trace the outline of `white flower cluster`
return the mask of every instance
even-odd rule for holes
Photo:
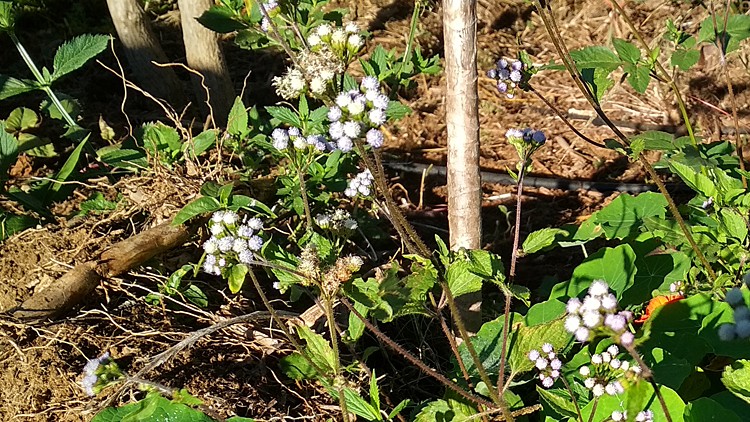
[[[214,212],[208,225],[212,236],[204,243],[203,247],[205,254],[203,265],[203,270],[209,274],[222,275],[222,271],[237,263],[250,264],[254,259],[254,252],[260,250],[263,245],[263,239],[256,234],[263,228],[263,222],[258,218],[246,218],[240,223],[238,213],[228,210]]]
[[[353,179],[349,180],[348,185],[344,192],[347,197],[354,197],[358,194],[365,196],[369,196],[371,193],[371,188],[374,178],[368,168],[366,170],[357,174]]]
[[[726,302],[733,308],[733,313],[734,323],[725,324],[720,326],[718,330],[718,335],[721,340],[726,341],[731,341],[737,339],[745,339],[750,337],[750,310],[746,305],[741,288],[734,287],[727,292],[725,298]]]
[[[314,97],[319,98],[326,97],[325,93],[330,93],[334,88],[334,80],[336,75],[341,74],[344,70],[344,63],[330,50],[311,51],[305,50],[298,55],[297,65],[288,68],[284,75],[280,77],[274,77],[272,83],[276,90],[278,95],[288,100],[297,98],[304,94],[309,93]]]
[[[340,93],[335,100],[336,105],[330,108],[327,117],[330,122],[329,131],[331,138],[335,141],[338,148],[344,152],[349,152],[353,147],[353,141],[363,136],[368,144],[374,148],[380,148],[383,144],[384,137],[379,128],[386,120],[386,111],[389,101],[388,97],[380,92],[380,83],[376,77],[366,76],[361,82],[360,89]]]
[[[553,346],[549,343],[544,343],[541,348],[541,352],[533,348],[526,356],[534,363],[536,368],[539,372],[539,378],[544,388],[551,388],[555,381],[561,374],[562,361],[557,357]]]
[[[610,293],[607,283],[601,280],[595,280],[591,285],[586,296],[583,301],[577,298],[571,298],[567,303],[567,308],[568,315],[565,321],[565,327],[567,331],[574,335],[579,342],[586,342],[595,337],[598,331],[613,336],[624,346],[631,346],[634,340],[634,336],[628,329],[628,323],[632,318],[632,313],[628,311],[617,311],[618,303],[616,297]]]
[[[305,137],[299,128],[293,127],[288,129],[278,128],[274,129],[271,135],[273,147],[280,151],[286,150],[291,145],[294,149],[301,150],[305,150],[309,147],[311,147],[318,151],[324,151],[330,147],[324,135],[315,134]]]
[[[654,415],[653,411],[649,410],[645,410],[638,413],[635,418],[635,422],[652,422],[654,419]],[[628,420],[627,415],[627,411],[613,411],[611,418],[614,422],[618,422],[622,421],[623,422]]]
[[[96,395],[95,387],[99,380],[99,376],[98,371],[100,366],[110,361],[110,354],[107,352],[97,358],[95,358],[88,361],[84,368],[84,377],[80,383],[81,387],[85,390],[86,394],[92,397]]]
[[[624,392],[624,388],[619,378],[637,376],[642,372],[640,367],[625,360],[621,360],[618,356],[620,352],[619,348],[613,344],[600,354],[595,354],[591,356],[591,367],[587,366],[582,366],[579,370],[580,375],[584,378],[584,386],[590,390],[595,397],[599,397],[605,394],[613,396]]]
[[[336,235],[347,238],[353,234],[358,227],[357,222],[353,219],[348,211],[341,209],[336,209],[333,213],[319,214],[314,217],[315,222],[317,226],[324,230],[327,230]]]
[[[674,293],[679,294],[684,296],[684,292],[683,287],[684,287],[683,282],[679,281],[674,282],[670,283],[669,289],[671,293]]]
[[[312,30],[307,39],[311,51],[315,52],[319,51],[330,50],[345,63],[349,63],[364,46],[364,39],[360,34],[361,30],[355,23],[350,22],[342,27],[334,27],[327,23],[319,26]]]
[[[487,76],[497,80],[497,88],[500,93],[504,93],[509,98],[513,98],[515,89],[522,80],[523,78],[523,64],[519,59],[509,63],[506,59],[502,58],[496,62],[496,67],[491,69],[487,72]]]
[[[277,0],[269,0],[262,3],[263,7],[266,11],[270,18],[277,13],[279,4]],[[261,27],[262,31],[267,33],[271,29],[271,24],[269,20],[263,15],[261,22]]]

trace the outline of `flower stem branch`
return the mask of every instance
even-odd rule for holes
[[[653,376],[653,373],[643,360],[641,356],[636,351],[634,346],[631,344],[629,345],[623,345],[623,346],[637,363],[641,369],[643,378],[647,379],[652,386],[662,409],[665,415],[667,422],[673,422],[665,400],[660,390],[660,389]]]

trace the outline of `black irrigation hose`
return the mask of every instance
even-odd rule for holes
[[[604,193],[615,192],[639,193],[658,190],[655,185],[640,183],[605,182],[597,181],[579,180],[551,177],[539,177],[527,175],[524,179],[524,185],[530,187],[554,189],[569,191],[581,190],[586,191],[595,191]],[[432,165],[420,163],[383,162],[384,166],[390,169],[406,173],[422,173],[429,169],[428,176],[434,176],[447,177],[447,167],[440,165]],[[494,171],[481,171],[481,178],[483,183],[493,183],[507,185],[515,185],[516,181],[508,174]],[[672,192],[686,192],[690,190],[684,183],[666,183],[667,189]]]

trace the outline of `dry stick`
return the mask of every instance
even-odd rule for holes
[[[535,88],[529,84],[528,86],[530,91],[543,101],[569,128],[578,136],[586,142],[594,146],[601,148],[607,148],[606,145],[593,140],[586,136],[573,126],[569,119],[564,115],[548,100],[539,92]]]
[[[697,144],[684,101],[674,80],[657,59],[654,62],[658,71],[661,73],[661,77],[666,81],[675,95],[688,135],[693,145]],[[619,4],[615,1],[610,2],[622,17],[642,46],[646,51],[649,57],[653,57],[653,51],[642,37],[632,21]]]
[[[354,307],[346,298],[342,297],[339,299],[355,316],[361,320],[366,327],[379,339],[418,368],[425,374],[435,379],[446,387],[450,389],[466,399],[476,404],[485,406],[490,408],[494,408],[495,404],[482,398],[474,396],[462,388],[457,384],[450,380],[434,369],[431,368],[395,342],[383,333],[358,311]]]
[[[562,40],[558,38],[558,33],[554,18],[545,14],[547,10],[541,7],[539,0],[535,0],[535,4],[539,13],[543,20],[548,33],[569,73],[596,113],[617,136],[623,146],[629,145],[628,139],[608,117],[595,100],[587,86],[581,81],[580,76],[574,62],[567,51],[567,48]],[[697,245],[691,233],[678,210],[674,201],[653,167],[644,156],[639,154],[638,160],[645,169],[667,201],[670,212],[701,263],[707,271],[712,282],[716,280],[716,275],[705,256]]]
[[[724,38],[714,34],[719,43],[723,72],[727,87],[732,111],[733,124],[735,129],[735,147],[738,155],[740,167],[742,171],[741,178],[744,190],[748,188],[748,184],[747,179],[744,173],[746,169],[744,161],[744,156],[742,148],[742,138],[739,129],[739,123],[737,113],[737,104],[729,74],[729,70],[727,65],[725,53]],[[723,33],[726,33],[726,25],[728,24],[729,4],[728,0],[725,6],[724,27]],[[716,30],[716,20],[713,8],[713,2],[710,2],[711,12],[713,19],[713,25]]]
[[[150,362],[134,375],[130,377],[125,381],[103,402],[102,407],[109,407],[124,391],[127,386],[133,383],[138,379],[142,379],[150,371],[164,364],[180,352],[192,346],[201,338],[212,334],[219,330],[235,324],[250,322],[262,318],[269,316],[267,312],[259,311],[254,312],[236,317],[220,321],[208,327],[196,331],[178,343],[161,353],[152,358]],[[280,314],[291,316],[294,314],[276,311]],[[278,316],[271,313],[271,317],[278,318]]]

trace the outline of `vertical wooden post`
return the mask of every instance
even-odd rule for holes
[[[479,249],[481,245],[481,184],[479,168],[479,124],[478,113],[476,23],[476,0],[443,0],[443,23],[445,58],[446,85],[446,102],[448,189],[448,211],[451,249]],[[469,331],[476,332],[481,324],[481,292],[460,296],[457,301],[462,313],[462,317]]]

